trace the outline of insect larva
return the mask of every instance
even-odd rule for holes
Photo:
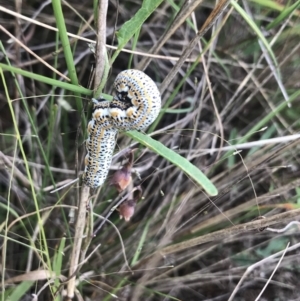
[[[130,69],[132,70],[126,70],[120,73],[116,78],[115,83],[114,81],[115,94],[114,98],[110,106],[111,107],[110,112],[111,118],[114,126],[120,130],[128,131],[129,130],[143,130],[149,126],[154,121],[158,115],[161,107],[161,99],[160,94],[156,85],[151,78],[141,71]]]
[[[85,159],[85,170],[83,178],[85,184],[93,188],[100,186],[104,181],[106,179],[115,145],[115,138],[117,133],[117,129],[113,127],[110,121],[109,114],[109,101],[101,101],[93,100],[94,106],[92,117],[88,125],[88,132],[89,136],[86,142],[87,153]]]
[[[139,130],[144,130],[155,120],[159,113],[161,106],[161,99],[160,94],[156,85],[151,78],[141,71],[130,69],[120,73],[115,80],[114,85],[115,93],[113,101],[97,100],[93,99],[94,105],[92,117],[88,125],[88,132],[89,136],[86,143],[87,149],[87,154],[85,158],[85,170],[83,176],[83,181],[88,187],[95,188],[103,184],[107,176],[111,162],[113,153],[115,146],[116,136],[118,131]]]

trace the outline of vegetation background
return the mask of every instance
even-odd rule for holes
[[[110,0],[108,4],[106,23],[107,62],[102,65],[110,67],[104,93],[111,95],[113,81],[120,71],[130,68],[143,69],[163,90],[162,101],[165,106],[158,120],[147,132],[156,140],[188,160],[208,177],[219,191],[218,196],[209,196],[195,180],[183,172],[184,166],[177,166],[143,145],[139,145],[126,134],[119,135],[110,174],[102,188],[91,194],[87,223],[96,229],[121,197],[131,197],[138,185],[143,189],[143,198],[137,203],[134,215],[128,223],[121,219],[115,210],[96,236],[86,244],[86,258],[76,275],[78,300],[186,300],[300,300],[299,217],[300,210],[299,147],[300,10],[300,1],[276,0],[224,1],[124,1]],[[79,200],[80,181],[53,194],[49,191],[81,175],[85,153],[86,125],[91,115],[90,104],[95,57],[84,39],[97,40],[95,21],[98,6],[88,1],[0,1],[0,64],[0,226],[1,256],[1,300],[62,300],[67,284],[75,227],[74,218]],[[133,181],[121,195],[109,184],[114,171],[126,165],[126,151],[134,147]],[[177,73],[172,73],[173,67],[189,46],[203,25],[205,32]],[[122,47],[122,29],[128,20],[133,22],[127,34],[132,38]],[[75,34],[66,43],[56,31],[64,22],[68,33]],[[61,3],[63,18],[56,13]],[[120,46],[122,51],[115,51],[109,46]],[[72,56],[65,50],[69,42]],[[159,40],[167,37],[160,48]],[[219,7],[223,14],[214,14]],[[72,78],[70,84],[64,76]],[[148,58],[157,49],[157,54]]]

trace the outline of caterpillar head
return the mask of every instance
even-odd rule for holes
[[[115,95],[110,107],[110,113],[113,125],[120,130],[144,130],[156,119],[161,107],[161,99],[160,94],[156,85],[151,78],[141,71],[132,69],[121,72],[114,81]]]

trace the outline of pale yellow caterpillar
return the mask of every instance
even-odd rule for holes
[[[136,130],[144,130],[155,120],[159,113],[161,106],[161,99],[159,91],[155,83],[151,78],[141,71],[130,69],[120,73],[115,80],[114,85],[114,97],[112,102],[93,99],[94,105],[92,117],[88,125],[88,132],[89,136],[86,143],[87,150],[87,154],[85,158],[85,168],[83,176],[83,180],[84,184],[92,188],[96,188],[104,183],[108,173],[111,162],[116,140],[116,136],[119,130],[123,131]]]

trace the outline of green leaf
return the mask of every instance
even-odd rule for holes
[[[16,286],[13,291],[8,298],[8,301],[16,301],[21,300],[21,296],[22,298],[24,295],[30,288],[34,283],[34,281],[23,281],[23,282]]]
[[[0,62],[0,67],[4,70],[13,72],[32,79],[45,83],[55,87],[55,86],[76,93],[81,93],[87,95],[92,96],[93,91],[77,85],[63,82],[59,80],[57,80],[37,74],[18,68],[1,63]]]
[[[175,152],[170,149],[166,147],[161,143],[155,140],[148,136],[136,131],[130,131],[125,133],[130,137],[134,139],[153,151],[166,159],[178,167],[192,179],[201,186],[202,186],[206,193],[211,196],[214,196],[218,194],[218,190],[208,178],[194,165],[189,161]]]
[[[264,36],[264,35],[262,32],[255,23],[249,16],[245,11],[237,2],[233,1],[231,1],[231,4],[235,9],[244,19],[253,30],[253,31],[258,37],[262,42],[269,54],[276,68],[278,67],[278,64],[274,53],[270,45]]]
[[[141,253],[142,248],[146,240],[149,229],[149,227],[150,221],[147,221],[147,222],[143,229],[141,238],[140,239],[138,246],[134,254],[133,258],[131,262],[131,266],[134,266],[137,262]]]
[[[71,82],[76,85],[78,85],[78,80],[76,72],[76,69],[74,61],[70,43],[66,27],[65,20],[62,9],[62,4],[61,0],[52,0],[52,5],[57,27],[62,45],[68,70],[69,77],[71,78]],[[81,111],[81,106],[78,111]],[[80,102],[80,106],[83,105]]]
[[[118,40],[119,46],[118,44],[118,49],[120,49],[124,47],[134,34],[140,30],[140,28],[146,20],[155,10],[162,2],[162,0],[144,0],[142,6],[137,12],[129,21],[125,22],[117,34]]]
[[[10,71],[14,73],[19,74],[26,77],[48,84],[54,87],[58,87],[75,93],[79,93],[91,96],[93,95],[93,91],[89,89],[83,87],[68,83],[48,77],[47,77],[37,74],[18,68],[1,63],[0,64],[0,68],[1,68],[6,71]],[[110,95],[101,93],[101,97],[102,97],[108,100],[112,100],[112,96]]]
[[[280,24],[280,23],[284,21],[288,18],[289,18],[291,14],[292,14],[299,8],[300,4],[300,0],[297,1],[297,2],[290,6],[285,8],[279,15],[279,16],[274,19],[266,28],[268,30],[269,30]]]
[[[53,270],[55,273],[55,274],[57,277],[55,280],[55,283],[58,288],[59,284],[59,280],[58,276],[61,274],[62,265],[64,253],[64,251],[66,239],[64,236],[61,240],[59,247],[57,251],[54,256],[53,261]]]
[[[164,0],[144,0],[142,6],[137,12],[129,21],[125,22],[123,26],[121,28],[116,34],[118,39],[118,48],[116,52],[114,54],[111,60],[111,64],[112,64],[122,48],[124,47],[133,36],[135,34],[139,31],[141,27],[146,20],[155,10],[163,1]]]

